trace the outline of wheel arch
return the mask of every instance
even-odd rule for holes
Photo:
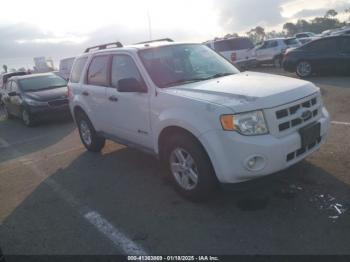
[[[210,157],[205,147],[201,141],[194,133],[187,129],[179,126],[173,125],[166,127],[162,129],[158,137],[158,143],[157,143],[159,158],[162,159],[163,154],[166,144],[166,139],[170,137],[171,136],[180,134],[190,137],[200,145],[210,160]]]
[[[79,105],[76,105],[73,110],[74,115],[75,119],[76,117],[79,113],[82,113],[86,115],[86,113],[83,108]]]
[[[195,141],[202,149],[205,154],[214,173],[214,174],[216,181],[218,181],[217,170],[215,166],[214,165],[212,157],[209,153],[205,145],[201,140],[201,139],[194,134],[189,130],[180,126],[172,125],[164,128],[163,128],[158,137],[158,151],[159,159],[164,162],[164,155],[165,157],[164,151],[166,143],[166,138],[176,134],[182,134],[189,137]]]

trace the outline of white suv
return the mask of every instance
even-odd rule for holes
[[[267,40],[263,42],[255,48],[256,54],[257,63],[260,64],[265,64],[272,63],[276,68],[280,68],[283,57],[283,55],[287,49],[291,48],[295,48],[301,46],[301,43],[295,38],[276,38],[278,39],[273,39]]]
[[[241,73],[228,61],[203,44],[176,43],[165,41],[158,41],[123,47],[119,42],[116,48],[110,48],[106,45],[100,46],[96,52],[89,49],[75,60],[69,84],[70,108],[78,127],[82,142],[89,151],[101,151],[107,139],[143,150],[156,156],[163,162],[177,189],[185,196],[192,199],[201,199],[208,196],[219,183],[236,183],[264,176],[287,168],[303,159],[318,149],[325,140],[329,129],[329,115],[323,104],[319,88],[308,82],[280,76],[249,72]]]

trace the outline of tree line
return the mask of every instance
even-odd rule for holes
[[[349,25],[350,26],[350,7],[343,11],[349,15],[346,21],[341,21],[336,17],[340,14],[335,10],[331,9],[326,12],[324,16],[320,17],[316,17],[308,21],[304,19],[299,19],[296,23],[288,22],[283,25],[283,31],[275,31],[275,30],[267,32],[264,27],[258,26],[249,30],[246,34],[255,44],[269,38],[286,37],[291,37],[300,32],[312,32],[316,34],[319,34],[327,30],[334,29]],[[224,38],[235,37],[240,36],[236,33],[224,35]],[[216,39],[221,39],[217,37]]]

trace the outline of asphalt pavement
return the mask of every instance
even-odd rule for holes
[[[224,186],[217,196],[205,203],[192,203],[180,197],[172,188],[155,158],[133,149],[109,142],[100,154],[90,153],[83,148],[74,124],[69,120],[41,124],[33,128],[25,128],[19,120],[0,120],[0,245],[4,254],[181,254],[209,254],[213,255],[236,254],[350,254],[350,102],[350,77],[316,77],[310,79],[321,88],[324,101],[331,114],[333,121],[329,138],[317,153],[289,169],[264,178],[244,183]],[[263,72],[285,74],[280,70],[262,68]]]

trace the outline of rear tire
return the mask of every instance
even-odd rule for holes
[[[312,65],[307,61],[299,61],[296,67],[296,74],[301,78],[305,78],[310,77],[313,73]]]
[[[104,146],[105,144],[105,138],[98,136],[98,135],[91,122],[87,116],[83,113],[78,113],[77,117],[76,115],[76,120],[81,140],[87,150],[93,152],[100,152]]]
[[[190,136],[185,134],[175,134],[169,138],[163,152],[162,159],[176,190],[184,197],[192,201],[202,201],[208,199],[218,187],[219,184],[209,158],[201,144],[196,140]]]
[[[33,127],[35,123],[35,122],[32,115],[30,113],[27,109],[22,109],[22,120],[24,125],[28,127]]]

